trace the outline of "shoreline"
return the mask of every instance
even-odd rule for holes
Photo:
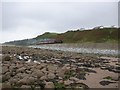
[[[27,47],[31,48],[40,49],[46,50],[59,51],[64,52],[62,51],[66,52],[77,53],[81,54],[94,55],[107,56],[118,57],[118,56],[120,53],[119,51],[118,53],[118,44],[116,43],[111,44],[113,43],[85,43],[79,44],[81,43],[77,44],[69,44],[63,43],[65,44],[51,44],[37,45],[30,45],[26,46],[16,45],[3,45],[0,47],[5,46],[20,47],[25,47],[29,48]]]

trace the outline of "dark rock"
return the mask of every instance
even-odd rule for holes
[[[2,68],[2,73],[4,74],[9,71],[8,67],[4,66]]]
[[[17,73],[23,72],[21,73],[25,72],[26,68],[24,67],[22,67],[16,70]]]
[[[47,88],[51,89],[52,87],[52,89],[55,88],[55,87],[53,82],[46,82],[45,84],[45,88],[49,89]]]
[[[7,74],[2,75],[2,82],[8,81],[9,78],[10,80],[10,72],[5,73]]]
[[[5,56],[4,58],[3,56],[3,61],[10,61],[11,59],[11,57],[9,56]]]
[[[27,77],[25,77],[17,82],[20,84],[23,85],[31,85],[35,83],[36,79],[33,77],[25,76]]]
[[[99,82],[101,85],[106,86],[104,85],[109,85],[110,83],[114,83],[116,82],[106,81],[103,81]]]
[[[35,75],[39,78],[43,76],[44,76],[44,74],[41,70],[35,69],[33,73],[33,75]]]
[[[11,84],[8,82],[6,83],[2,83],[2,87],[3,89],[6,88],[11,88]]]

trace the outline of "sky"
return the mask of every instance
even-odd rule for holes
[[[0,15],[0,19],[2,16],[2,22],[0,22],[2,26],[0,33],[1,38],[0,39],[0,43],[7,42],[7,41],[20,40],[24,39],[33,38],[44,33],[45,32],[52,32],[61,33],[65,32],[69,30],[75,29],[86,28],[91,28],[102,25],[103,26],[110,26],[114,25],[118,26],[118,2],[115,2],[115,0],[110,0],[110,2],[103,0],[105,1],[99,2],[94,1],[88,2],[68,2],[70,1],[64,2],[57,2],[53,1],[49,2],[45,2],[31,1],[32,2],[27,1],[25,2],[22,0],[18,2],[14,0],[12,1],[11,2],[6,0],[2,2],[2,5],[0,5],[0,11],[3,13]]]

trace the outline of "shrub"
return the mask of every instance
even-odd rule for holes
[[[55,89],[65,89],[65,85],[62,83],[54,83],[55,87]]]

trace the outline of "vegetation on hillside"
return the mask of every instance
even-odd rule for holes
[[[82,31],[78,30],[74,31],[68,31],[64,33],[59,34],[53,33],[45,33],[42,35],[36,37],[36,39],[50,38],[54,39],[58,39],[63,40],[64,43],[73,43],[88,42],[93,42],[97,43],[106,42],[116,41],[117,43],[118,39],[118,35],[119,33],[117,28],[105,28],[101,29],[97,29],[87,30]]]
[[[8,42],[4,44],[22,45],[29,45],[39,43],[41,39],[56,39],[61,40],[65,43],[83,43],[88,42],[97,43],[112,42],[116,42],[116,43],[120,40],[118,36],[120,34],[119,29],[120,31],[120,28],[103,28],[101,29],[97,28],[95,29],[85,30],[79,31],[81,30],[66,31],[68,32],[62,33],[60,34],[47,32],[32,39],[28,39],[16,41]]]

